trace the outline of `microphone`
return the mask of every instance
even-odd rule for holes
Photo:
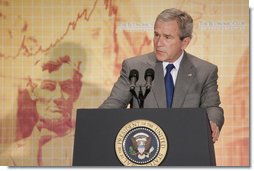
[[[150,90],[152,85],[152,81],[154,80],[154,70],[150,68],[148,68],[145,72],[145,76],[144,77],[146,81],[146,90]]]
[[[130,85],[130,90],[134,90],[136,86],[136,82],[137,82],[139,78],[139,74],[137,70],[136,69],[132,69],[134,70],[131,70],[129,75]]]

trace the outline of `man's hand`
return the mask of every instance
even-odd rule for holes
[[[218,126],[213,122],[211,120],[210,123],[212,134],[212,139],[214,143],[218,140],[220,133]]]

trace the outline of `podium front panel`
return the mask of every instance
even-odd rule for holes
[[[121,166],[122,164],[117,157],[115,149],[115,143],[117,135],[123,126],[132,121],[141,119],[151,121],[160,126],[160,127],[164,132],[167,138],[167,147],[168,147],[166,156],[160,165],[163,166],[211,166],[215,165],[215,158],[214,149],[211,137],[211,132],[207,115],[205,109],[192,109],[185,108],[181,109],[78,109],[77,112],[75,136],[73,158],[73,166]]]

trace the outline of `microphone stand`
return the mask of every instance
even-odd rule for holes
[[[144,93],[143,95],[142,87],[145,87],[141,85],[142,86],[136,86],[139,87],[138,97],[135,91],[135,89],[130,89],[130,91],[137,101],[139,105],[139,108],[144,108],[144,103],[145,99],[149,93],[151,89],[148,87],[146,87],[145,95]]]
[[[154,70],[152,68],[148,68],[145,72],[145,76],[144,77],[146,81],[146,84],[144,85],[136,86],[136,83],[138,79],[138,71],[134,69],[132,70],[131,70],[129,78],[131,84],[130,87],[130,91],[132,94],[136,99],[138,103],[139,107],[140,108],[144,108],[144,101],[147,96],[151,90],[151,82],[153,81],[154,77]],[[135,89],[137,87],[139,87],[138,96],[137,95]],[[143,94],[142,87],[146,87],[144,88],[146,89],[145,94]],[[133,97],[132,99],[132,103],[131,108],[133,104]]]
[[[139,108],[144,108],[144,102],[145,98],[144,98],[141,86],[138,88],[140,88],[139,91]]]

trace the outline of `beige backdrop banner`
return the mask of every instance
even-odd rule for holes
[[[1,37],[0,56],[0,165],[37,166],[46,166],[50,165],[63,166],[71,166],[75,123],[75,109],[80,108],[97,108],[109,94],[111,89],[119,74],[121,63],[124,59],[152,51],[153,24],[157,15],[166,8],[178,8],[187,12],[194,18],[194,36],[186,51],[219,66],[219,90],[223,107],[225,112],[225,123],[221,133],[219,141],[215,143],[217,166],[250,166],[249,142],[249,12],[248,1],[238,0],[173,0],[169,1],[163,0],[130,0],[126,1],[118,0],[63,0],[59,1],[45,0],[0,0],[0,7]]]

